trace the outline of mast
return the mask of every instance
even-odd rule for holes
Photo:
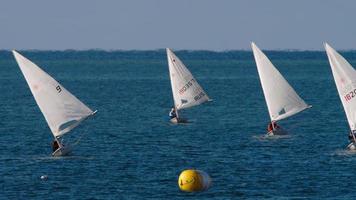
[[[271,120],[272,130],[275,130],[275,126],[274,125],[273,120]]]
[[[355,143],[356,141],[356,139],[354,134],[354,130],[351,130],[352,136]]]
[[[172,93],[174,105],[175,112],[177,120],[178,122],[179,116],[178,111],[175,100],[173,94],[174,93]],[[171,79],[171,81],[172,81],[172,80]]]
[[[179,117],[178,110],[176,106],[174,106],[175,108],[175,112],[177,120],[179,119]]]
[[[61,148],[63,147],[61,142],[59,141],[59,137],[54,137],[56,142],[57,142],[57,143],[60,149]]]

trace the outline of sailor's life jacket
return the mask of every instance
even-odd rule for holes
[[[273,123],[269,123],[267,129],[268,132],[273,131],[275,129],[279,128],[279,127],[276,122],[271,122]],[[273,127],[274,125],[274,129]]]

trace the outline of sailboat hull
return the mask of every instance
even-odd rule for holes
[[[356,147],[355,143],[351,143],[347,146],[347,150],[354,151],[356,151]]]
[[[54,153],[53,151],[52,156],[56,157],[65,156],[71,153],[72,152],[72,148],[70,146],[66,146],[64,147],[58,148]]]
[[[282,135],[287,135],[288,134],[287,131],[280,127],[278,128],[277,128],[273,130],[268,132],[267,135],[267,136]]]
[[[174,124],[185,123],[189,123],[188,120],[180,118],[179,119],[175,118],[171,118],[173,119],[170,119],[170,122]]]

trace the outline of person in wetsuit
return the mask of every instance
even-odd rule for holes
[[[171,112],[170,110],[169,115],[170,119],[176,118],[177,116],[176,115],[176,111],[175,107],[172,107]]]

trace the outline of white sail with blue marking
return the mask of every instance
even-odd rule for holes
[[[187,108],[201,104],[210,100],[208,96],[195,79],[190,72],[178,57],[168,48],[166,48],[168,61],[170,77],[172,90],[174,101],[175,106],[177,110]]]
[[[271,121],[278,121],[286,118],[296,114],[306,109],[311,107],[304,102],[295,91],[284,78],[267,57],[254,43],[251,43],[252,48],[257,67],[258,72],[267,105]]]
[[[345,111],[349,125],[351,130],[356,130],[356,73],[354,69],[348,62],[345,58],[344,58],[329,45],[325,42],[325,48],[328,58],[332,71],[335,82],[339,95],[341,101]]]
[[[84,120],[95,113],[89,108],[69,92],[65,88],[35,64],[14,50],[13,54],[25,78],[31,91],[53,134],[56,137],[60,136],[70,131],[77,126]]]

